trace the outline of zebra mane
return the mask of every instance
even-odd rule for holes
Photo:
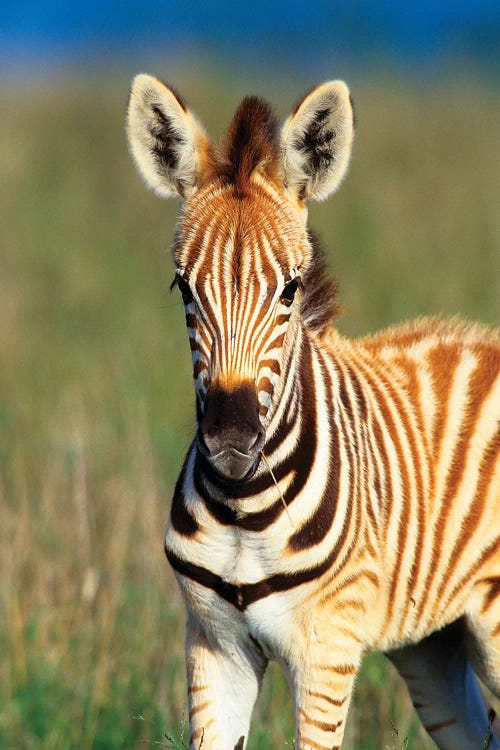
[[[279,127],[278,120],[269,103],[257,96],[247,96],[241,102],[226,133],[217,156],[216,170],[218,175],[225,181],[235,185],[238,191],[244,192],[252,174],[258,168],[265,169],[269,177],[277,169],[279,154]]]
[[[314,231],[308,230],[309,239],[312,250],[311,262],[302,277],[304,289],[302,294],[301,311],[303,319],[310,330],[320,333],[324,333],[340,311],[341,307],[338,301],[338,283],[329,276],[325,252],[321,246],[318,235]]]

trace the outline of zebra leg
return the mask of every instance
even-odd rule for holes
[[[496,696],[500,698],[500,577],[491,577],[482,580],[475,586],[467,613],[467,620],[471,657],[479,676]]]
[[[319,634],[315,631],[316,643],[312,640],[308,643],[309,651],[298,667],[292,671],[291,678],[295,702],[297,741],[296,750],[340,750],[354,681],[361,659],[360,641],[350,642],[345,641],[340,644],[321,644]],[[334,627],[331,632],[336,632]]]
[[[189,709],[190,736],[189,745],[190,750],[244,750],[247,741],[251,715],[267,662],[258,648],[251,643],[244,645],[231,643],[229,638],[227,647],[210,643],[199,624],[193,618],[189,618],[187,626],[186,641],[186,651]]]
[[[500,741],[492,735],[490,729],[491,717],[480,690],[474,673],[469,663],[465,639],[465,627],[463,621],[456,621],[417,644],[408,646],[387,654],[407,684],[411,699],[424,727],[440,750],[499,750]],[[490,744],[484,744],[488,736]]]
[[[467,643],[470,658],[478,675],[496,697],[500,698],[500,576],[492,576],[480,580],[473,589],[467,613],[468,638]],[[498,745],[500,748],[500,716],[495,716],[491,710],[492,722],[492,729],[498,737]]]

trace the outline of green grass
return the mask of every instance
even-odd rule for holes
[[[0,747],[12,750],[91,750],[170,746],[181,743],[186,706],[183,655],[183,613],[179,593],[161,550],[171,491],[194,424],[189,351],[179,299],[167,293],[172,271],[167,251],[172,237],[177,205],[156,199],[141,185],[126,151],[123,117],[128,81],[94,85],[90,81],[17,91],[3,88],[0,127],[0,244],[2,251],[0,306]],[[495,324],[500,312],[499,136],[498,96],[469,83],[447,84],[432,92],[374,80],[355,89],[359,125],[352,169],[339,194],[326,204],[311,208],[311,223],[323,236],[333,272],[340,280],[346,312],[338,324],[343,331],[357,335],[417,314],[458,313]],[[359,750],[422,750],[427,746],[398,679],[380,656],[366,659],[349,720],[348,748]],[[250,750],[292,747],[292,712],[284,678],[273,666],[257,708]],[[218,133],[236,103],[235,82],[212,76],[209,89],[202,89],[192,75],[176,81],[212,130]],[[262,91],[277,101],[283,115],[300,92],[270,81]]]

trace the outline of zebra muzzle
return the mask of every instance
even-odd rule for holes
[[[259,407],[256,389],[250,384],[244,384],[230,390],[219,387],[212,387],[205,396],[204,413],[199,428],[198,441],[200,449],[215,471],[226,480],[240,481],[253,475],[260,459],[260,453],[265,443],[265,434],[259,418]]]

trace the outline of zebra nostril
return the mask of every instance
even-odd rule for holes
[[[249,447],[249,451],[253,453],[258,453],[263,448],[265,441],[265,434],[263,429],[260,429],[258,432],[254,441]]]

